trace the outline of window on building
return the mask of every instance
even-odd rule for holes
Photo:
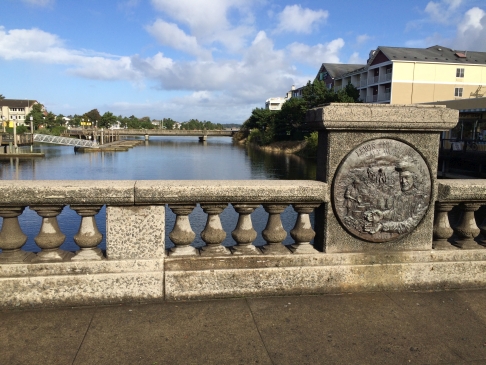
[[[463,88],[455,88],[455,97],[462,97],[463,92]]]
[[[464,78],[464,68],[457,68],[456,71],[456,77],[459,78]]]

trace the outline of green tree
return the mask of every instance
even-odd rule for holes
[[[344,89],[345,93],[350,97],[351,97],[353,101],[352,102],[356,103],[360,102],[360,95],[359,91],[352,83],[348,83]]]
[[[71,118],[70,125],[74,127],[77,127],[81,126],[82,116],[76,114],[72,117]]]
[[[163,118],[162,123],[163,123],[163,127],[166,127],[164,128],[170,130],[174,129],[174,126],[176,122],[170,118]]]
[[[45,117],[45,119],[44,126],[49,129],[56,126],[57,125],[56,120],[56,116],[51,112],[49,112]]]
[[[275,115],[275,136],[276,140],[293,140],[297,138],[298,131],[305,122],[305,118],[307,109],[307,102],[302,98],[291,98],[283,104],[281,110]]]
[[[109,128],[116,124],[117,119],[115,115],[113,113],[109,112],[105,112],[103,115],[102,117],[101,115],[99,126],[101,128]]]
[[[92,124],[92,126],[97,126],[97,123],[99,123],[101,119],[101,116],[98,110],[96,109],[94,109],[84,114],[85,117],[89,118]]]
[[[243,124],[243,128],[250,130],[255,128],[261,131],[265,131],[269,125],[273,124],[273,120],[275,116],[275,112],[264,108],[256,108],[252,110],[250,118]]]
[[[34,127],[36,129],[38,129],[40,125],[44,124],[44,116],[43,105],[38,103],[33,105],[31,111],[27,114],[26,118],[30,123],[30,119],[31,115],[33,117]]]
[[[62,114],[60,114],[56,116],[55,121],[55,125],[58,126],[62,126],[64,127],[66,122],[64,118],[64,115]]]
[[[0,94],[0,100],[6,99],[4,98],[6,97],[2,94]]]

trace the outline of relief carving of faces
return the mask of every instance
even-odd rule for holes
[[[394,139],[376,139],[364,143],[352,150],[343,160],[334,177],[332,201],[335,213],[342,226],[351,234],[365,241],[379,243],[398,239],[412,232],[423,218],[429,206],[431,197],[431,176],[427,165],[422,156],[410,145]]]

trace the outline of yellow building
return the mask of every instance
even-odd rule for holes
[[[15,122],[19,125],[30,125],[30,121],[26,120],[26,116],[31,112],[33,105],[39,103],[35,100],[9,99],[0,99],[0,122],[4,122],[7,123],[11,122]]]
[[[367,65],[355,65],[353,70],[334,76],[332,81],[335,92],[351,82],[360,92],[360,98],[366,103],[412,104],[458,99],[477,98],[486,94],[486,52],[460,51],[437,45],[427,48],[380,47],[370,53]],[[318,79],[322,79],[323,69],[330,68],[335,64],[323,64],[317,76]]]

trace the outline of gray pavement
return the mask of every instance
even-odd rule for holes
[[[391,292],[332,295],[234,299],[93,307],[32,310],[20,309],[0,311],[0,364],[431,364],[486,364],[486,290],[439,292]]]

